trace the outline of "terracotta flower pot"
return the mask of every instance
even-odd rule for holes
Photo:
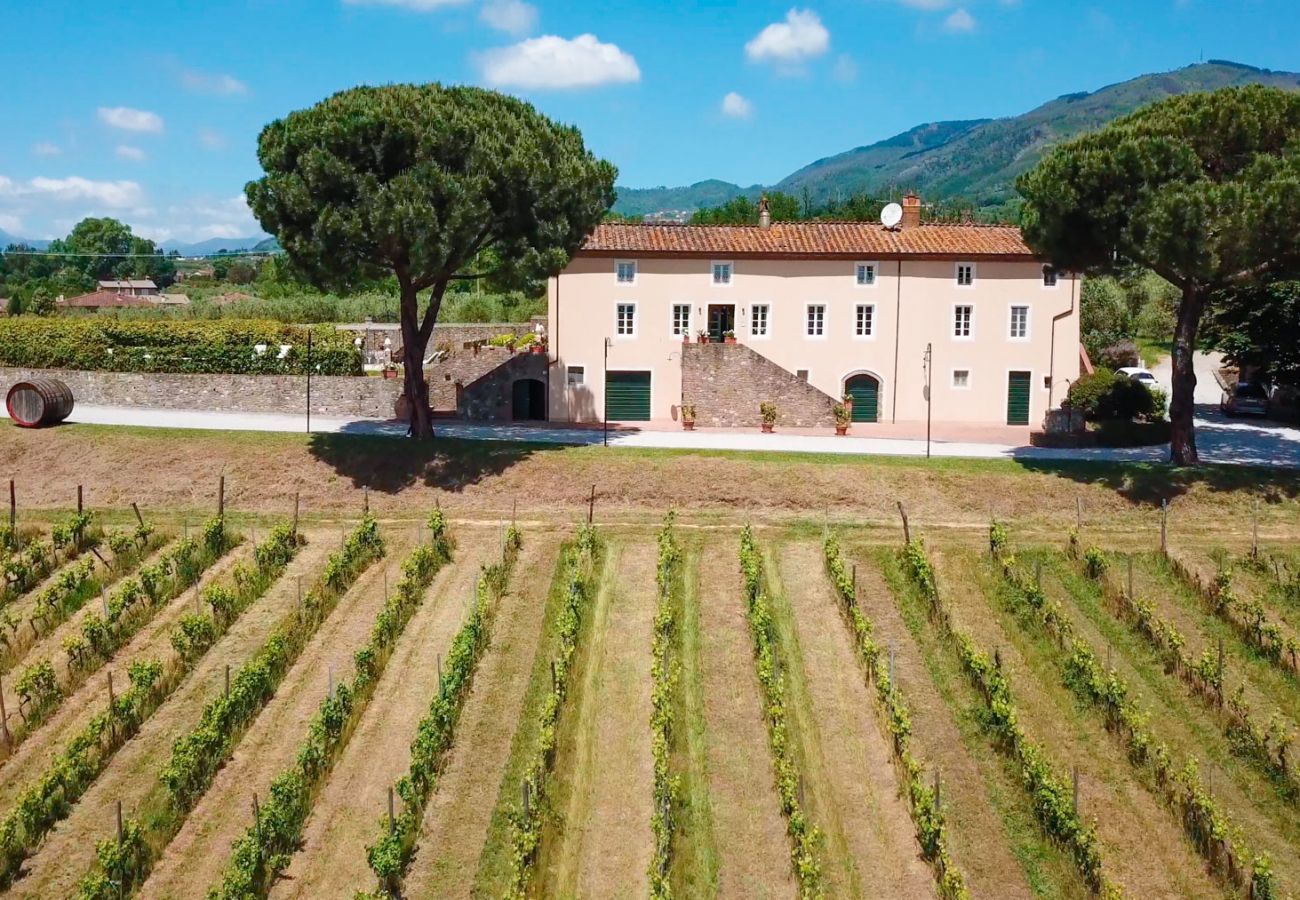
[[[389,380],[396,379],[398,374],[396,370],[383,370],[382,376],[385,380]]]
[[[533,343],[531,346],[531,353],[539,355],[545,353],[545,346],[540,343]]]
[[[684,420],[682,422],[684,430],[689,431],[694,431],[695,427],[695,420]]]
[[[774,424],[765,422],[761,424],[761,429],[762,433],[773,433],[774,429]]]
[[[838,422],[835,426],[835,434],[838,436],[845,436],[847,433],[849,425],[845,424],[838,424]]]
[[[724,342],[727,344],[734,344],[737,342],[735,336],[729,337],[724,338]]]
[[[696,341],[700,344],[707,344],[711,341],[708,336],[699,336]]]

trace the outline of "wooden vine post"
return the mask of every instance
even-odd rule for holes
[[[368,515],[370,510],[369,499],[369,490],[368,486],[363,486],[363,514]]]
[[[1161,552],[1164,556],[1168,554],[1167,530],[1168,528],[1168,504],[1167,500],[1162,499],[1161,504],[1161,531],[1160,535],[1161,545]]]
[[[218,501],[218,517],[223,519],[225,505],[224,501],[225,497],[225,477],[224,474],[219,476]]]
[[[16,488],[14,479],[9,479],[9,527],[12,535],[16,540]]]
[[[3,690],[3,683],[2,676],[0,676],[0,726],[6,746],[12,746],[12,737],[8,728],[7,721],[7,712],[5,708]]]
[[[77,487],[77,511],[79,515],[83,513],[84,509],[84,501],[83,486],[79,484]]]
[[[1082,531],[1083,516],[1083,500],[1081,496],[1076,497],[1076,530],[1080,532]]]
[[[252,809],[254,821],[254,826],[256,842],[256,850],[258,862],[260,866],[262,841],[260,825],[260,809],[257,794],[253,792],[252,799]]]
[[[387,800],[388,830],[391,835],[395,830],[395,817],[394,790],[391,784],[387,790]]]
[[[116,716],[114,715],[115,699],[112,669],[107,671],[107,681],[109,701],[109,717],[110,731],[114,741],[116,740]]]
[[[596,494],[596,486],[594,483],[591,487],[589,502],[589,508],[588,512],[587,523],[589,526],[593,524],[594,514],[594,506]]]
[[[1080,789],[1079,770],[1077,765],[1074,765],[1072,773],[1073,801],[1073,808],[1076,818],[1080,816]]]
[[[1257,498],[1252,505],[1252,545],[1251,556],[1255,559],[1259,559],[1259,501]]]
[[[297,537],[299,525],[300,501],[300,491],[296,491],[294,501],[293,523],[292,526],[293,536]]]
[[[909,519],[902,501],[897,501],[897,507],[901,517],[905,541],[905,545],[910,545],[911,543]]]

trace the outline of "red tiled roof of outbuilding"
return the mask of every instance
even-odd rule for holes
[[[869,258],[926,257],[1029,259],[1035,258],[1017,226],[972,224],[924,224],[910,228],[889,229],[875,222],[776,222],[765,228],[757,226],[604,223],[596,227],[578,254],[603,255],[754,257],[802,258],[810,257]]]

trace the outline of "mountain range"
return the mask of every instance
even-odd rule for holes
[[[169,253],[174,250],[184,256],[204,256],[213,255],[223,250],[229,252],[245,251],[268,252],[279,252],[279,243],[272,237],[258,236],[239,238],[216,238],[194,243],[182,243],[164,240],[159,246],[164,252]],[[13,245],[23,244],[42,251],[50,244],[50,240],[21,238],[0,230],[0,249]]]
[[[1274,71],[1224,60],[1213,60],[1166,72],[1150,74],[1088,92],[1066,94],[1016,117],[926,123],[889,138],[815,161],[769,186],[743,186],[712,179],[685,187],[619,188],[614,212],[634,216],[679,213],[720,204],[740,195],[755,198],[766,189],[821,201],[858,192],[886,195],[914,189],[928,200],[962,199],[978,207],[1001,206],[1016,196],[1014,178],[1032,167],[1051,147],[1155,101],[1178,94],[1258,83],[1290,90],[1300,89],[1300,73]]]

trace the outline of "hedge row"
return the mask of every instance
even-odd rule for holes
[[[57,318],[19,317],[0,320],[0,366],[131,372],[221,374],[306,374],[308,328],[262,320],[168,321],[133,321],[108,318]],[[327,326],[312,327],[311,371],[316,375],[362,375],[362,361],[349,333]],[[280,359],[282,345],[289,348]],[[266,345],[260,354],[257,345]]]
[[[672,895],[670,875],[675,827],[675,815],[681,776],[672,773],[672,736],[674,728],[674,702],[678,684],[678,663],[672,654],[679,630],[677,615],[678,602],[674,589],[679,583],[681,554],[673,529],[676,515],[670,510],[658,535],[658,554],[656,578],[659,599],[654,620],[652,655],[652,706],[653,806],[651,823],[655,846],[649,870],[652,900],[669,900]]]

